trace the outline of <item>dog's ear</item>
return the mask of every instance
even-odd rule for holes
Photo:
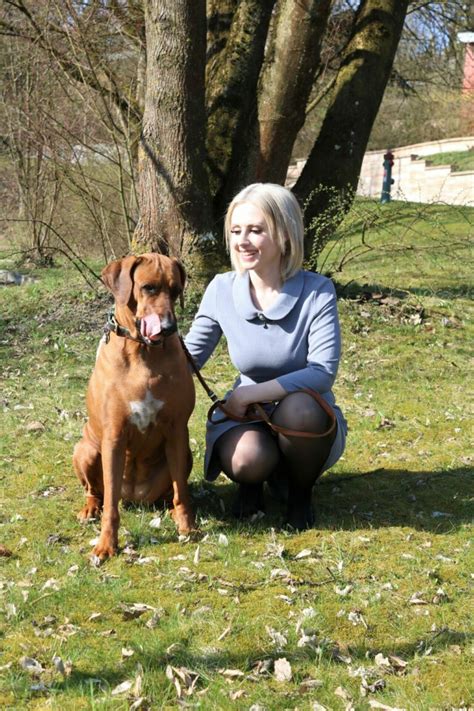
[[[181,261],[174,257],[173,260],[177,266],[180,273],[181,285],[182,288],[180,296],[180,304],[183,309],[184,307],[184,288],[186,281],[186,272],[184,267]]]
[[[141,261],[140,258],[132,255],[119,260],[114,261],[105,267],[101,274],[102,279],[107,288],[112,292],[118,305],[126,305],[129,303],[133,287],[133,280],[132,275],[135,267]]]

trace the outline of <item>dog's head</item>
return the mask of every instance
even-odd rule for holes
[[[135,322],[141,335],[145,340],[158,341],[163,336],[169,335],[177,330],[177,324],[174,308],[176,300],[182,297],[186,276],[183,265],[177,259],[154,253],[149,253],[138,256],[130,256],[110,263],[102,272],[102,280],[114,296],[116,305],[122,314]]]

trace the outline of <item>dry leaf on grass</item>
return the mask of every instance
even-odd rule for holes
[[[45,671],[44,667],[36,659],[26,656],[21,658],[19,663],[23,670],[24,670],[33,676],[38,676]]]
[[[217,641],[222,641],[230,632],[232,628],[230,627],[232,626],[227,626],[217,639]]]
[[[93,612],[89,617],[87,621],[94,621],[98,620],[102,618],[102,613],[98,612]]]
[[[226,547],[230,544],[226,535],[221,533],[218,537],[218,544]]]
[[[359,610],[353,610],[349,612],[347,616],[350,622],[355,626],[361,624],[362,624],[367,630],[368,626],[364,618]]]
[[[266,625],[266,632],[270,637],[274,645],[279,649],[283,649],[287,644],[287,638],[282,634],[276,630]]]
[[[17,616],[17,609],[15,604],[13,603],[7,603],[5,607],[6,617],[7,621]]]
[[[281,658],[274,661],[274,675],[276,680],[280,682],[287,682],[291,681],[292,677],[292,669],[290,664],[286,658]]]
[[[432,601],[433,604],[439,604],[443,602],[445,602],[449,600],[449,598],[446,592],[441,587],[437,589],[436,593],[433,598]]]
[[[33,421],[29,423],[28,423],[25,428],[27,432],[42,432],[46,429],[44,424],[38,421]]]
[[[155,608],[144,603],[130,603],[132,604],[121,603],[120,608],[122,611],[122,615],[124,620],[128,620],[135,619],[139,617],[145,613],[149,611],[156,612]]]
[[[393,655],[389,655],[389,659],[393,673],[399,675],[404,675],[407,671],[408,663],[400,657]]]
[[[298,641],[297,646],[299,648],[309,647],[315,649],[318,645],[318,639],[316,634],[305,634],[304,632]]]
[[[240,670],[236,669],[219,669],[218,672],[228,680],[233,680],[235,679],[244,677],[244,673]]]
[[[270,575],[272,579],[277,578],[290,578],[291,576],[290,572],[288,570],[281,568],[274,568],[273,570],[272,568]]]
[[[107,637],[111,637],[116,635],[117,634],[115,629],[112,628],[104,631],[100,633],[100,636]]]
[[[65,663],[60,657],[55,655],[52,659],[54,665],[56,669],[62,676],[66,678],[70,676],[72,671],[73,666],[71,660],[67,660]]]
[[[375,709],[379,709],[382,711],[407,711],[404,708],[392,707],[382,703],[376,700],[369,700],[369,704],[370,708]]]
[[[270,675],[272,668],[272,659],[266,659],[264,660],[258,660],[254,665],[252,669],[252,675]]]
[[[229,694],[229,698],[234,701],[239,699],[247,695],[246,691],[242,689],[238,690],[232,691]]]
[[[134,681],[130,680],[126,680],[118,685],[111,691],[111,695],[116,696],[116,695],[120,695],[128,692],[132,689]]]
[[[375,664],[379,667],[385,668],[386,669],[390,669],[391,667],[390,660],[386,657],[384,657],[382,653],[379,653],[375,655],[374,660]]]
[[[426,605],[429,603],[421,597],[422,593],[420,592],[416,592],[414,593],[413,593],[408,602],[408,604],[413,605]]]
[[[170,665],[167,665],[166,670],[166,675],[169,680],[173,682],[177,695],[179,699],[183,698],[183,695],[189,696],[193,694],[197,683],[199,679],[199,674],[185,667],[174,667]]]
[[[40,681],[36,683],[35,683],[30,686],[30,691],[34,692],[38,692],[42,693],[47,692],[51,689],[46,685],[41,681]]]
[[[171,657],[176,653],[182,650],[183,649],[183,645],[179,642],[175,642],[170,645],[166,650],[166,656]]]
[[[149,556],[143,557],[139,556],[136,560],[133,561],[135,565],[146,565],[154,562],[158,563],[160,562],[158,557],[154,556]]]
[[[369,683],[366,678],[362,678],[360,688],[360,693],[362,697],[366,696],[370,693],[375,693],[384,689],[386,685],[385,679],[376,679],[373,683]]]
[[[285,551],[285,548],[283,544],[276,542],[278,541],[274,541],[267,544],[265,552],[263,556],[265,558],[275,557],[282,558]]]
[[[323,682],[321,680],[309,678],[302,681],[299,687],[299,693],[305,693],[314,689],[319,688],[323,686]]]
[[[148,627],[149,630],[153,630],[157,626],[160,621],[162,617],[164,617],[165,613],[164,609],[161,607],[155,610],[149,620],[145,623],[145,627]]]
[[[335,689],[334,694],[340,698],[341,698],[346,701],[351,701],[351,696],[347,690],[344,687],[340,686]]]

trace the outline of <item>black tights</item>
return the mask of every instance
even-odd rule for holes
[[[335,431],[325,437],[316,438],[290,437],[279,433],[276,438],[265,425],[239,425],[223,435],[216,442],[216,453],[219,458],[222,469],[229,478],[236,482],[247,486],[260,484],[277,471],[283,472],[289,484],[287,522],[295,528],[304,528],[312,524],[312,517],[310,504],[312,487],[321,473],[322,468],[329,455],[335,436]],[[286,396],[276,408],[271,418],[275,424],[289,429],[319,433],[326,431],[329,425],[327,415],[311,396],[300,391]]]

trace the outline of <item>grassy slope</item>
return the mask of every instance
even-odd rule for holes
[[[432,165],[451,165],[454,172],[466,171],[470,171],[474,170],[474,151],[470,150],[471,151],[455,151],[442,154],[443,153],[429,155],[422,158]]]
[[[237,525],[227,514],[233,487],[221,479],[213,487],[200,480],[206,400],[200,389],[191,431],[194,454],[193,492],[204,537],[201,541],[178,541],[167,513],[157,530],[148,525],[157,514],[144,508],[124,510],[121,531],[122,554],[98,570],[89,566],[87,557],[97,526],[81,527],[74,520],[83,495],[69,465],[73,444],[79,437],[84,415],[84,393],[108,299],[97,299],[72,272],[62,269],[40,272],[38,284],[0,291],[4,320],[2,336],[4,457],[1,470],[1,541],[15,552],[12,558],[0,559],[1,622],[0,705],[7,708],[127,709],[136,697],[145,696],[153,709],[177,707],[177,686],[164,673],[179,680],[184,701],[205,709],[249,709],[254,703],[268,709],[310,709],[316,701],[331,709],[345,709],[351,698],[355,709],[368,709],[370,700],[405,709],[446,709],[472,703],[472,644],[469,601],[470,569],[469,501],[473,494],[468,405],[469,348],[472,343],[472,305],[467,294],[470,272],[467,250],[454,255],[439,248],[434,259],[425,252],[371,252],[349,264],[340,279],[340,309],[345,349],[335,393],[350,423],[350,442],[344,457],[322,480],[316,492],[318,528],[298,535],[280,529],[281,510],[270,500],[267,517],[248,526]],[[472,231],[472,213],[431,209],[460,242]],[[219,393],[233,378],[221,348],[205,370]],[[292,681],[276,681],[270,661],[285,657],[292,666]],[[433,236],[433,221],[417,224],[416,246],[428,245]],[[123,604],[144,603],[157,610],[125,620]],[[45,669],[37,678],[20,668],[21,657],[35,658]],[[142,689],[112,695],[117,684],[142,677]],[[62,675],[51,660],[55,655],[72,664],[71,674]],[[385,302],[378,297],[391,286],[397,288]],[[399,207],[390,204],[386,214],[400,216]],[[362,677],[369,689],[361,692]],[[380,666],[380,652],[388,661]]]

